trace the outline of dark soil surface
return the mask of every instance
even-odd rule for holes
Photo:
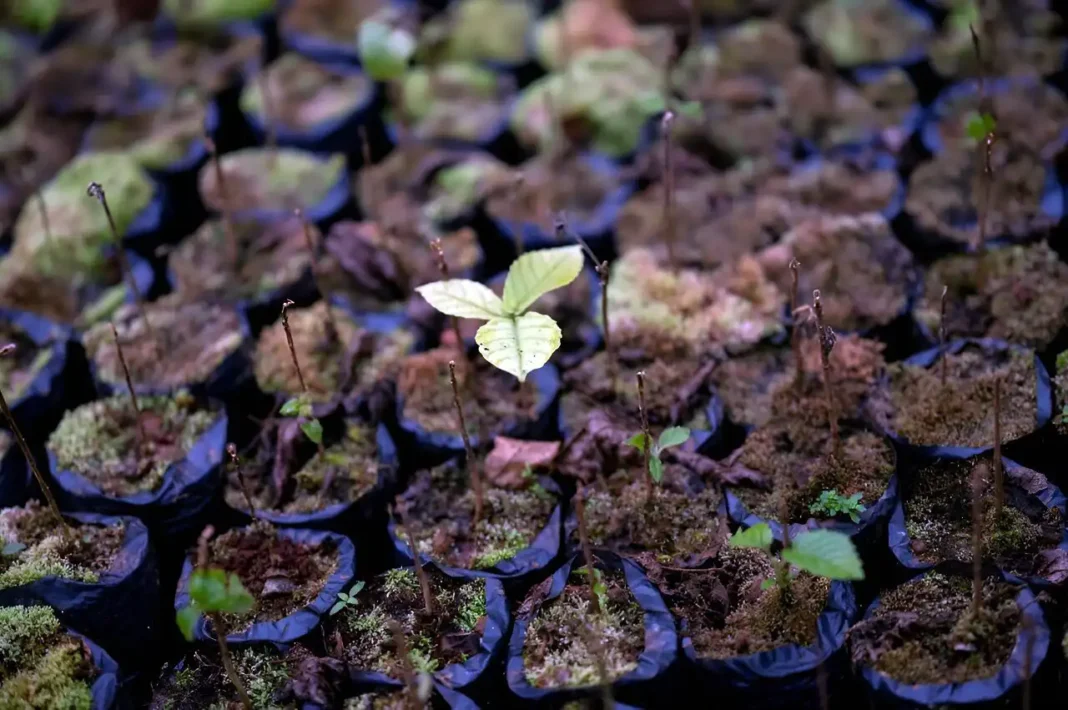
[[[509,490],[485,484],[482,519],[474,525],[475,496],[463,471],[450,463],[432,470],[419,472],[401,498],[406,534],[412,537],[419,552],[447,565],[469,569],[487,569],[511,558],[530,545],[547,523],[557,502],[554,497],[535,484],[526,490]]]
[[[140,415],[135,409],[129,396],[125,394],[95,401],[68,412],[48,442],[49,448],[55,453],[59,469],[74,471],[98,487],[107,495],[124,496],[158,489],[169,466],[185,457],[194,444],[215,421],[217,414],[197,407],[196,402],[185,392],[172,396],[139,397]]]
[[[585,575],[585,567],[577,562],[560,597],[543,603],[547,588],[544,584],[534,588],[527,596],[518,612],[519,616],[531,618],[523,650],[524,668],[527,682],[538,688],[552,688],[597,685],[600,681],[595,661],[586,641],[592,637],[597,639],[609,679],[614,680],[634,670],[644,646],[643,611],[633,598],[621,572],[602,572],[600,576],[605,584],[605,608],[598,613],[591,609],[590,587]]]
[[[935,563],[947,560],[970,562],[972,558],[972,534],[971,517],[973,476],[977,474],[982,482],[983,518],[983,559],[994,562],[1001,569],[1020,575],[1041,576],[1041,560],[1035,556],[1041,551],[1056,548],[1063,538],[1065,521],[1057,509],[1044,507],[1032,494],[1049,485],[1044,475],[1028,469],[1005,471],[1005,505],[999,517],[995,510],[994,469],[990,454],[970,459],[943,459],[924,467],[904,483],[902,491],[906,516],[905,520],[913,554],[922,562]]]
[[[436,349],[404,357],[399,364],[398,391],[404,402],[403,416],[431,432],[459,433],[457,414],[449,378],[449,361],[456,361],[456,375],[469,434],[483,437],[500,428],[503,422],[535,419],[536,413],[536,391],[531,380],[521,384],[509,374],[491,366],[479,356],[466,361],[454,348],[442,347]]]
[[[115,323],[122,345],[123,353],[135,387],[176,388],[204,381],[233,352],[241,346],[243,339],[238,314],[231,309],[202,302],[184,303],[173,295],[152,303],[144,310],[128,305],[116,314]],[[109,324],[101,324],[88,331],[84,337],[87,353],[97,367],[97,375],[108,384],[124,387],[125,381],[113,335]],[[146,314],[151,328],[145,324]]]
[[[1016,642],[1020,615],[1015,599],[1018,588],[989,578],[983,585],[983,606],[978,619],[970,618],[971,586],[969,579],[929,573],[894,589],[880,598],[880,605],[870,619],[862,621],[851,629],[847,640],[854,665],[871,667],[905,684],[958,683],[994,676],[1008,659]]]
[[[618,184],[618,178],[594,170],[579,157],[566,157],[558,160],[543,158],[526,163],[518,167],[518,184],[512,189],[500,189],[488,200],[487,211],[495,217],[519,223],[539,224],[547,234],[552,234],[554,217],[563,211],[570,220],[589,221],[608,194],[615,190]]]
[[[231,618],[230,631],[240,631],[257,622],[280,620],[309,604],[315,599],[337,567],[337,552],[330,541],[315,545],[295,542],[277,534],[277,530],[268,524],[254,523],[249,527],[232,530],[212,540],[210,547],[212,563],[237,575],[256,601],[254,608],[246,614]]]
[[[372,86],[362,73],[348,72],[325,66],[291,53],[283,55],[266,68],[266,80],[269,104],[266,108],[261,91],[264,81],[262,77],[253,78],[254,84],[247,87],[242,98],[242,108],[254,110],[263,122],[271,121],[274,125],[297,131],[307,131],[348,114],[363,101]]]
[[[1003,443],[1020,437],[1034,430],[1036,413],[1036,386],[1033,354],[1012,349],[987,353],[974,346],[967,346],[960,352],[946,357],[947,379],[945,386],[940,383],[940,361],[927,368],[896,363],[888,366],[890,407],[886,421],[896,433],[916,445],[941,445],[980,447],[993,445],[994,435],[994,378],[1001,378],[1001,427]]]
[[[433,672],[463,661],[479,652],[486,611],[485,580],[464,581],[445,576],[433,568],[427,568],[433,602],[433,613],[427,615],[419,581],[412,568],[390,570],[375,577],[356,595],[354,605],[347,607],[334,616],[334,626],[340,634],[344,660],[351,669],[382,672],[396,678],[403,678],[404,669],[397,657],[393,637],[387,625],[388,620],[401,625],[413,664],[418,671]]]
[[[1041,350],[1055,339],[1068,321],[1068,267],[1044,241],[1033,245],[1009,247],[987,251],[979,255],[954,255],[935,262],[928,271],[923,302],[915,313],[933,335],[939,332],[941,288],[947,285],[946,308],[946,337],[993,337]]]
[[[762,588],[762,583],[775,577],[775,569],[766,553],[755,549],[723,547],[714,557],[713,566],[697,569],[680,569],[650,565],[649,575],[661,592],[670,610],[682,623],[681,633],[692,640],[697,655],[702,658],[724,659],[771,650],[789,644],[808,646],[816,642],[817,634],[817,619],[826,606],[830,581],[803,573],[793,578],[787,594],[780,587]]]

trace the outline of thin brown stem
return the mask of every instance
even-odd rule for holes
[[[944,285],[941,295],[940,304],[939,340],[940,344],[940,380],[942,388],[946,388],[947,376],[948,354],[945,349],[947,337],[946,322],[946,301],[948,290],[948,286]]]
[[[995,520],[1000,520],[1004,502],[1004,488],[1001,446],[1002,433],[1001,426],[1001,377],[996,377],[994,384],[994,441],[993,454],[995,497]]]
[[[246,481],[244,477],[243,472],[236,445],[232,442],[227,444],[226,450],[231,462],[233,469],[236,474],[240,488],[251,518],[255,521],[257,517],[256,509]]]
[[[450,270],[444,252],[443,245],[440,239],[435,239],[430,242],[430,246],[434,253],[437,267],[443,279],[448,280],[450,277]],[[454,316],[449,316],[450,327],[456,341],[456,347],[464,358],[467,359],[467,352],[462,334],[460,330],[458,319]]]
[[[240,255],[241,249],[235,228],[233,223],[228,190],[225,175],[222,169],[215,142],[205,134],[204,141],[212,163],[220,205],[220,209],[227,242],[227,254],[229,262],[236,273],[239,269]]]
[[[594,613],[599,615],[602,611],[599,598],[596,589],[596,574],[587,529],[585,511],[585,499],[584,492],[580,489],[575,496],[575,509],[579,538],[586,568],[590,597],[590,606]]]
[[[972,524],[972,565],[973,569],[971,613],[972,619],[978,619],[982,606],[982,508],[983,474],[985,466],[977,465],[973,468],[971,484],[972,508],[971,512]]]
[[[216,612],[210,612],[206,615],[212,624],[220,651],[220,657],[227,675],[234,687],[244,710],[254,710],[249,696],[233,662],[226,639],[228,632],[225,622],[220,613]],[[213,526],[209,525],[203,529],[198,539],[197,554],[197,568],[206,570],[210,563],[210,553],[209,542],[215,531]]]
[[[148,438],[143,425],[139,403],[132,381],[117,330],[113,322],[110,323],[112,333],[120,364],[123,372],[134,411],[136,424],[138,433],[139,446],[143,448],[148,445]]]
[[[982,169],[980,176],[980,189],[981,197],[977,206],[978,218],[977,242],[974,246],[976,252],[982,254],[986,247],[987,215],[989,208],[991,186],[993,179],[993,173],[991,163],[991,154],[995,136],[993,132],[987,132],[979,147]],[[979,36],[973,27],[969,26],[974,51],[976,58],[978,70],[979,96],[979,110],[981,117],[988,111],[988,98],[986,94],[986,68],[982,54]]]
[[[394,510],[398,529],[402,537],[407,541],[412,559],[415,573],[419,582],[424,602],[424,610],[427,615],[433,615],[434,607],[429,578],[424,567],[413,536],[405,522],[401,507],[397,506]]]
[[[680,0],[680,4],[689,12],[689,46],[696,52],[701,43],[702,35],[702,10],[700,0]]]
[[[673,140],[672,127],[674,119],[674,112],[666,111],[661,121],[662,131],[662,139],[664,143],[664,193],[663,220],[665,228],[664,237],[668,255],[669,267],[675,270],[678,266],[675,253],[676,228],[675,209],[675,179],[673,161]]]
[[[277,150],[277,136],[274,118],[275,114],[272,100],[268,67],[264,65],[258,75],[258,81],[262,99],[263,119],[267,142],[267,147],[270,152],[272,167],[276,158]]]
[[[604,649],[597,636],[596,626],[592,624],[582,624],[580,627],[584,636],[584,641],[590,651],[598,677],[602,700],[602,709],[611,710],[615,707],[611,684],[611,678],[608,672],[604,654]]]
[[[792,320],[791,343],[795,365],[795,387],[799,393],[803,386],[804,368],[802,345],[800,334],[800,325],[801,321],[798,309],[799,270],[801,265],[797,259],[791,259],[789,266],[791,273],[790,311]]]
[[[483,505],[483,486],[477,463],[467,430],[465,417],[456,376],[456,361],[449,361],[449,367],[450,383],[452,388],[454,403],[458,419],[458,424],[464,445],[466,462],[470,482],[475,498],[474,525],[477,526],[482,517]]]
[[[639,413],[644,441],[643,451],[644,459],[644,469],[643,473],[646,480],[647,497],[651,498],[654,492],[653,480],[650,470],[650,460],[653,441],[649,428],[645,396],[645,372],[640,370],[636,374],[639,403]]]
[[[288,318],[288,308],[297,305],[291,300],[287,299],[282,305],[281,316],[282,322],[293,364],[297,374],[302,393],[307,394],[308,390],[306,384],[300,365],[297,353],[295,347]]]
[[[832,328],[824,325],[822,304],[819,290],[815,289],[813,293],[813,310],[816,316],[826,403],[828,420],[832,439],[833,455],[837,458],[840,452],[840,441],[837,408],[834,401],[831,380],[831,368],[830,357],[836,342],[836,336]]]
[[[310,224],[304,217],[303,211],[299,208],[294,209],[294,215],[301,223],[306,246],[309,254],[313,282],[325,305],[325,317],[327,332],[327,339],[329,343],[334,344],[340,343],[340,331],[331,306],[329,296],[322,286],[318,276],[317,251]]]
[[[386,622],[395,646],[395,654],[400,664],[401,674],[405,684],[408,696],[405,702],[411,710],[417,710],[421,705],[418,698],[418,689],[417,674],[411,659],[409,650],[402,627],[394,619],[390,619]]]
[[[19,427],[2,391],[0,389],[0,409],[10,428],[22,453],[28,464],[44,496],[49,507],[63,530],[69,531],[69,527],[62,515],[52,492],[48,484],[37,465],[36,461]],[[14,352],[17,347],[13,344],[9,344],[0,348],[0,357],[5,357]]]
[[[1021,623],[1025,637],[1024,654],[1024,680],[1023,684],[1021,706],[1022,710],[1030,710],[1032,703],[1032,682],[1033,646],[1035,638],[1034,627],[1030,616],[1026,613],[1022,615]]]
[[[117,254],[128,288],[134,297],[150,338],[156,347],[161,346],[148,317],[148,313],[143,296],[137,286],[132,269],[127,258],[122,242],[109,207],[103,187],[99,183],[91,182],[87,190],[88,194],[99,201],[105,213],[116,249]]]

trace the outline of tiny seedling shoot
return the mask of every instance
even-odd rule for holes
[[[840,442],[837,411],[832,393],[830,357],[837,339],[832,328],[824,324],[822,303],[820,292],[817,288],[813,293],[813,300],[812,309],[815,316],[820,347],[820,353],[827,413],[832,440],[832,451],[836,458],[840,452]]]
[[[148,445],[148,441],[141,415],[141,411],[137,397],[131,378],[117,330],[113,322],[110,324],[120,364],[123,371],[129,394],[135,415],[135,419],[138,433],[138,440],[139,446],[143,449]]]
[[[329,615],[333,616],[341,612],[346,609],[357,606],[357,596],[364,587],[366,583],[361,580],[352,585],[348,592],[339,592],[338,596],[338,600],[329,611]]]
[[[285,417],[297,417],[301,420],[300,427],[304,434],[314,443],[318,446],[320,455],[324,452],[322,423],[313,415],[313,409],[295,348],[286,310],[296,304],[290,300],[286,300],[282,306],[281,316],[289,350],[298,378],[302,391],[298,397],[287,400],[281,407],[280,414]]]
[[[864,573],[860,558],[850,537],[840,532],[826,529],[804,530],[785,545],[775,560],[778,571],[775,578],[766,580],[760,585],[764,590],[778,585],[784,593],[783,599],[788,600],[792,575],[791,566],[810,574],[834,580],[849,581],[864,580]],[[747,529],[737,531],[731,538],[729,544],[733,547],[754,548],[762,550],[770,556],[773,539],[772,531],[768,523],[760,523]]]
[[[27,443],[1,389],[0,391],[0,408],[15,438],[21,452],[30,467],[36,481],[46,499],[51,511],[63,530],[69,530],[68,524],[62,516],[58,505],[52,491],[37,465],[36,460]],[[6,357],[12,354],[16,349],[15,344],[8,344],[0,348],[0,357]]]
[[[561,330],[555,321],[548,316],[527,310],[538,298],[548,292],[571,283],[580,274],[583,264],[583,255],[580,246],[566,246],[524,253],[511,265],[504,286],[503,299],[481,283],[464,279],[450,279],[420,286],[416,289],[436,310],[457,318],[470,318],[487,321],[477,332],[475,339],[481,355],[491,364],[513,375],[522,383],[528,374],[546,364],[561,343]]]
[[[335,344],[340,342],[339,329],[333,311],[330,307],[328,293],[322,288],[318,273],[318,254],[312,234],[310,223],[305,218],[303,212],[300,208],[294,208],[294,217],[301,222],[304,237],[310,260],[311,275],[317,291],[322,299],[327,302],[325,310],[326,328],[328,343]]]
[[[645,454],[645,469],[648,473],[650,485],[655,484],[659,485],[662,481],[663,475],[663,468],[662,453],[668,449],[682,445],[689,439],[690,433],[689,428],[677,426],[668,428],[662,431],[658,439],[654,442],[646,427],[630,438],[625,443],[638,449]]]
[[[414,541],[404,521],[402,506],[398,505],[396,511],[397,528],[401,536],[407,540],[416,576],[419,582],[424,602],[424,610],[427,615],[433,614],[434,607],[429,578],[423,566],[421,558]]]
[[[861,503],[862,493],[858,493],[848,496],[841,496],[835,488],[821,492],[816,502],[812,503],[809,509],[811,513],[831,518],[841,515],[847,515],[853,523],[859,523],[861,515],[867,508]]]
[[[191,575],[188,586],[190,603],[178,611],[176,619],[179,628],[187,641],[192,641],[194,628],[201,616],[205,615],[211,620],[219,647],[220,655],[224,668],[240,699],[242,706],[247,710],[252,710],[253,705],[233,663],[226,640],[227,633],[222,614],[243,614],[252,609],[255,603],[253,598],[243,585],[237,575],[210,566],[208,543],[215,531],[208,525],[201,534],[198,544],[197,564]]]
[[[986,95],[985,66],[983,60],[979,38],[973,27],[969,26],[974,50],[979,70],[979,112],[969,120],[966,130],[981,152],[982,168],[980,175],[980,195],[977,206],[978,220],[977,237],[974,248],[979,254],[985,249],[987,218],[993,174],[991,163],[992,148],[995,141],[996,120],[987,108],[988,101]]]
[[[437,267],[445,283],[450,283],[450,269],[444,253],[444,249],[440,238],[435,238],[430,243],[430,247],[434,254]],[[463,337],[460,330],[457,316],[453,314],[449,314],[449,323],[457,348],[466,358],[467,353],[464,343]],[[440,309],[432,303],[430,304],[440,311]]]
[[[450,384],[452,389],[455,409],[457,413],[457,422],[463,442],[465,451],[465,462],[468,472],[469,479],[475,497],[474,524],[477,525],[481,519],[484,502],[484,498],[482,482],[474,452],[467,429],[456,373],[456,366],[455,361],[449,360],[449,367]]]
[[[666,111],[661,119],[662,133],[662,139],[664,143],[664,197],[663,218],[665,229],[664,239],[667,248],[669,265],[674,270],[677,266],[674,247],[676,236],[674,173],[673,158],[673,141],[672,130],[674,115],[672,111]]]
[[[791,343],[795,365],[795,386],[800,393],[803,383],[804,372],[800,330],[802,324],[800,317],[801,313],[798,298],[800,262],[796,259],[791,259],[789,266],[791,273],[790,311],[792,320]]]
[[[237,448],[235,444],[232,442],[227,444],[226,450],[230,460],[233,469],[238,479],[239,485],[251,518],[257,520],[257,513],[244,476],[242,467]]]

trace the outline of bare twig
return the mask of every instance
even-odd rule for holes
[[[608,261],[600,260],[585,240],[578,233],[572,233],[573,238],[582,246],[583,250],[595,265],[595,270],[598,276],[601,292],[600,307],[603,326],[603,335],[606,353],[608,357],[609,364],[613,369],[613,380],[615,362],[610,335],[610,329],[608,311],[608,290],[610,275],[610,266]],[[554,226],[558,242],[564,242],[568,233],[565,215],[561,212],[556,218]]]
[[[676,228],[675,209],[675,179],[673,161],[673,140],[672,127],[674,119],[674,112],[666,111],[661,121],[662,131],[662,139],[664,143],[664,195],[663,220],[665,227],[664,238],[667,249],[669,266],[674,270],[678,266],[675,254]]]
[[[833,398],[830,357],[837,338],[832,328],[823,324],[823,311],[820,292],[817,288],[813,293],[813,310],[816,316],[821,358],[828,420],[832,439],[833,453],[836,459],[840,452],[840,441],[837,409]]]
[[[419,582],[424,602],[424,610],[427,615],[433,614],[434,607],[429,578],[423,565],[420,554],[416,546],[414,537],[405,522],[401,506],[397,505],[394,510],[397,526],[402,538],[406,539],[409,547],[415,573]]]
[[[17,443],[33,474],[52,512],[64,531],[69,532],[69,527],[62,515],[52,492],[48,484],[37,465],[36,461],[19,427],[2,391],[0,389],[0,408],[15,438]],[[16,345],[8,344],[0,348],[0,357],[5,357],[16,351]]]
[[[947,381],[947,376],[948,354],[945,349],[947,329],[946,328],[946,299],[949,287],[944,285],[940,300],[940,319],[939,326],[940,356],[940,379],[942,388],[944,389]]]
[[[296,305],[294,301],[288,299],[282,304],[281,315],[282,323],[291,357],[298,378],[302,393],[307,394],[308,390],[300,365],[297,353],[295,347],[288,318],[288,308]]]
[[[113,322],[110,323],[116,349],[121,367],[123,371],[135,415],[135,420],[138,433],[139,444],[142,448],[148,445],[148,438],[144,428],[141,416],[141,411],[136,393],[132,381],[117,330]]]
[[[590,597],[590,605],[594,613],[599,615],[602,611],[599,598],[596,589],[596,577],[592,554],[587,531],[585,512],[585,497],[583,489],[579,489],[575,495],[575,509],[580,543],[586,567]]]
[[[654,487],[652,478],[649,468],[653,440],[650,434],[645,397],[645,379],[646,373],[639,370],[636,374],[639,402],[639,413],[644,441],[643,451],[644,457],[644,469],[643,474],[646,480],[647,492],[649,499],[654,495]]]
[[[254,522],[257,518],[256,509],[243,474],[242,466],[239,457],[236,445],[232,442],[227,444],[226,450],[231,462],[233,469],[237,476],[239,485],[243,495],[246,505],[249,510],[250,516]]]
[[[984,464],[977,464],[973,469],[971,482],[972,508],[971,513],[972,521],[972,551],[973,583],[971,609],[971,616],[973,620],[978,619],[982,605],[982,497]]]
[[[974,246],[976,252],[981,254],[986,249],[986,241],[987,219],[989,208],[991,186],[993,181],[993,174],[991,162],[992,149],[995,139],[994,131],[988,131],[981,142],[980,148],[982,161],[982,171],[980,175],[980,185],[981,195],[978,207],[978,219],[977,242]],[[974,28],[969,26],[978,68],[979,96],[979,111],[981,116],[986,111],[988,100],[986,93],[985,66],[982,55],[979,38]]]
[[[205,135],[203,139],[209,154],[213,167],[219,199],[223,224],[227,242],[227,252],[228,260],[236,274],[239,269],[240,255],[241,249],[236,230],[233,223],[228,190],[225,176],[215,143],[209,136]]]
[[[791,275],[790,310],[792,319],[791,342],[795,364],[795,388],[800,392],[802,388],[804,374],[802,346],[801,338],[799,333],[801,322],[799,311],[798,296],[800,262],[794,257],[789,264]]]
[[[450,270],[444,252],[443,246],[440,239],[435,239],[430,242],[430,246],[434,253],[437,267],[443,279],[448,280],[450,277]],[[456,347],[464,358],[467,359],[467,352],[462,334],[459,327],[458,319],[454,316],[449,316],[449,320],[450,326],[456,340]]]
[[[1001,378],[996,376],[994,384],[994,441],[993,454],[995,497],[995,521],[1000,520],[1004,502],[1004,488],[1001,443],[1002,436],[1001,427]]]
[[[466,464],[470,481],[475,497],[474,525],[477,526],[482,517],[483,503],[483,489],[481,477],[467,430],[465,418],[456,377],[456,361],[449,361],[449,367],[450,383],[452,388],[455,408],[457,412],[458,423],[465,449]]]

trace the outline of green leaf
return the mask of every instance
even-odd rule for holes
[[[1058,354],[1056,358],[1055,364],[1057,372],[1060,373],[1061,371],[1068,370],[1068,349]]]
[[[366,581],[359,581],[353,585],[350,589],[349,594],[351,597],[355,597],[365,587]]]
[[[288,417],[298,416],[301,409],[301,398],[297,397],[288,400],[283,404],[280,410],[280,414],[283,416]]]
[[[658,446],[659,450],[681,445],[689,439],[690,435],[690,430],[685,427],[680,427],[676,426],[664,430],[659,437]]]
[[[26,549],[27,545],[17,542],[4,543],[1,554],[8,557],[17,555],[21,552]]]
[[[375,81],[388,81],[400,78],[416,48],[416,40],[409,32],[392,26],[388,23],[369,18],[360,24],[357,41],[361,66]]]
[[[994,132],[996,125],[996,121],[992,115],[988,113],[976,113],[969,116],[966,126],[966,131],[968,136],[977,142],[984,140],[988,134]]]
[[[254,600],[236,575],[216,568],[194,570],[190,580],[189,589],[190,596],[197,608],[204,612],[222,612],[240,614],[249,611],[254,604]]]
[[[321,422],[317,419],[310,419],[312,420],[300,424],[300,428],[308,438],[310,440],[317,445],[321,445],[323,440],[323,430]]]
[[[537,250],[528,252],[517,258],[510,267],[503,291],[503,306],[505,314],[516,316],[521,314],[540,297],[546,293],[571,283],[579,274],[583,266],[584,259],[581,246],[570,246]]]
[[[626,445],[629,445],[639,450],[644,452],[646,444],[646,437],[644,432],[638,432],[625,442]]]
[[[494,292],[481,283],[464,279],[453,279],[426,284],[418,287],[415,290],[434,308],[444,314],[461,318],[470,318],[482,320],[488,320],[505,315],[501,300]]]
[[[766,523],[760,523],[745,530],[738,530],[730,539],[729,543],[732,547],[755,548],[768,550],[773,542],[773,536],[770,526]]]
[[[658,455],[651,455],[649,462],[649,473],[654,482],[660,484],[663,478],[663,465],[661,460]]]
[[[348,601],[350,597],[349,596],[349,595],[343,592],[338,593],[338,598],[343,601]]]
[[[202,612],[193,605],[189,605],[179,610],[176,615],[176,622],[184,638],[189,642],[193,642],[193,632]]]
[[[543,366],[557,349],[561,341],[561,330],[552,318],[538,313],[531,312],[515,318],[494,318],[478,329],[475,339],[482,356],[493,365],[515,376],[522,383],[529,373]]]
[[[344,601],[338,601],[330,608],[329,615],[331,616],[335,615],[347,606]]]
[[[803,532],[793,540],[791,546],[783,550],[782,559],[811,574],[835,580],[864,580],[862,564],[855,547],[849,536],[836,531],[822,529]]]
[[[596,581],[593,586],[593,590],[596,595],[600,597],[607,593],[607,589],[606,584],[602,581]]]
[[[776,582],[774,578],[770,578],[762,581],[760,587],[762,591],[769,589],[775,586]]]

